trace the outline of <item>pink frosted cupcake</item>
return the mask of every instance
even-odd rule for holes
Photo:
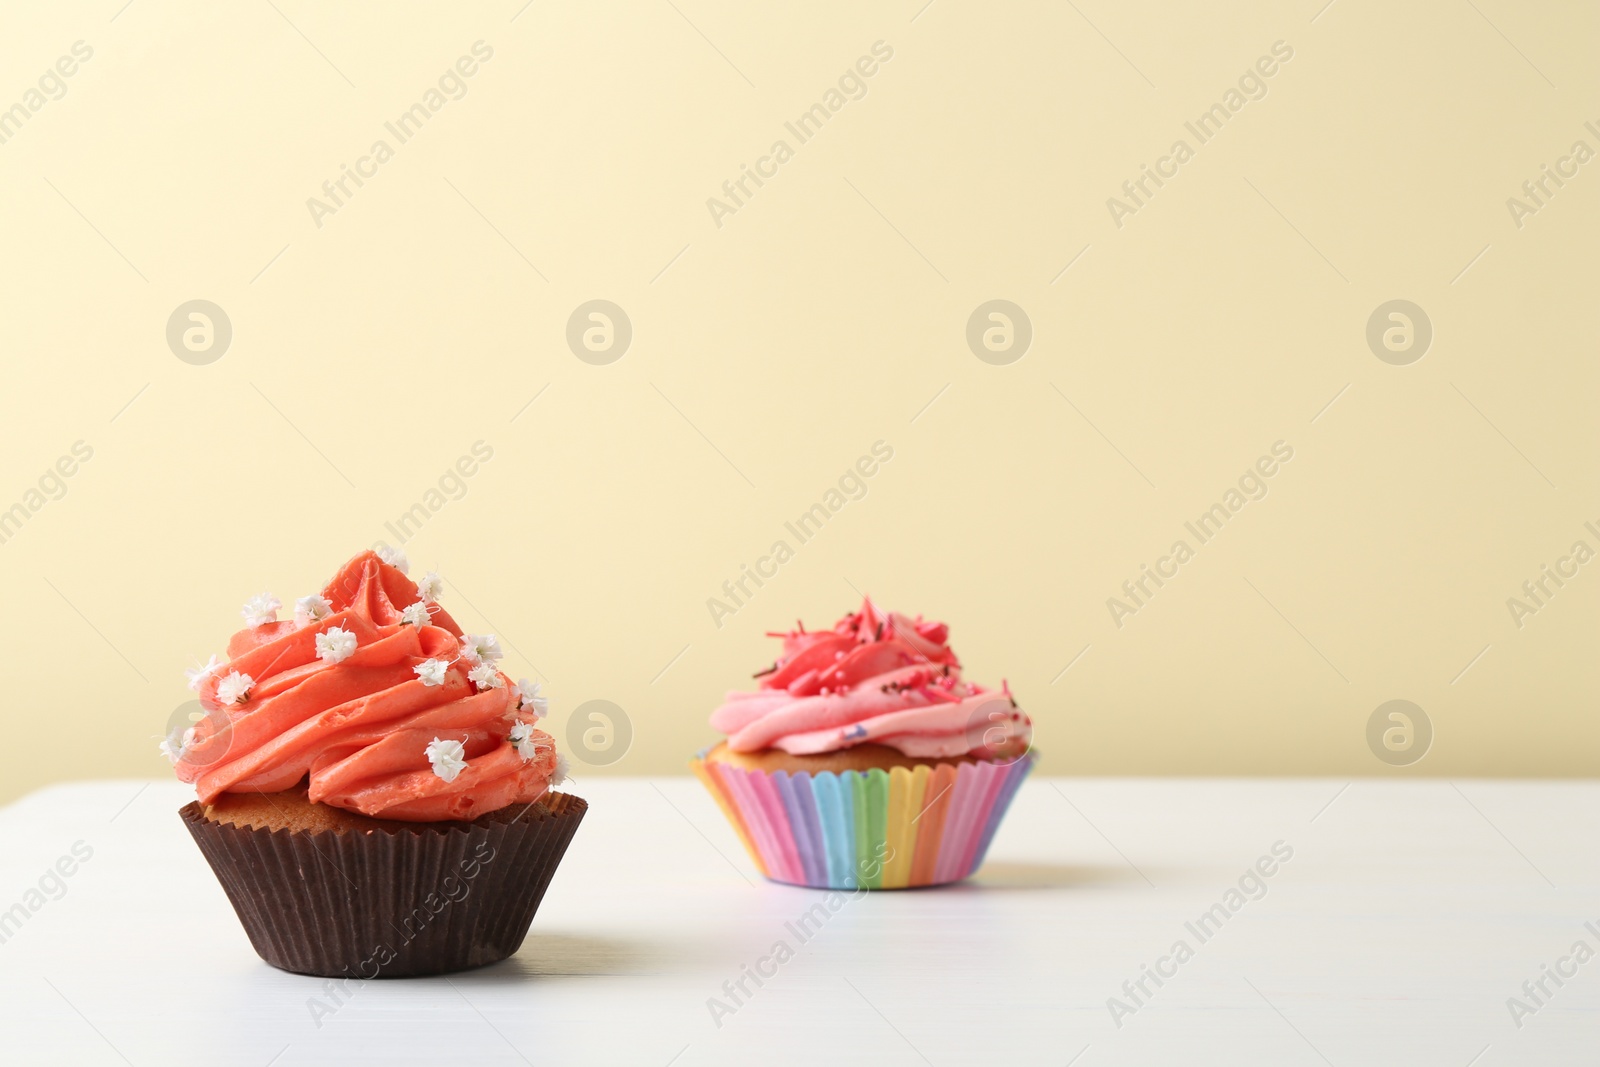
[[[899,888],[941,884],[963,879],[976,870],[1015,791],[1033,764],[1031,723],[1003,684],[998,692],[964,681],[944,624],[878,610],[869,600],[829,630],[782,633],[783,653],[772,667],[758,673],[759,690],[730,692],[710,723],[728,738],[692,762],[692,767],[717,800],[763,874],[776,881],[822,888]]]

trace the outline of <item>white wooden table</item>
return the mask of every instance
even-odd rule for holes
[[[815,922],[804,942],[790,928],[823,894],[762,882],[699,783],[687,778],[580,780],[591,808],[520,953],[509,962],[448,978],[364,982],[335,1002],[322,981],[278,972],[256,958],[225,897],[174,812],[190,795],[178,783],[93,782],[49,788],[0,810],[0,907],[40,905],[0,946],[0,1060],[7,1064],[292,1065],[317,1063],[630,1064],[1078,1064],[1493,1065],[1595,1063],[1600,1025],[1600,959],[1562,963],[1578,940],[1600,952],[1600,782],[1036,779],[1024,785],[980,875],[960,887],[862,896]],[[1234,913],[1226,892],[1279,841],[1293,851]],[[726,990],[783,940],[795,951],[787,962],[736,1002]],[[93,854],[48,894],[28,895],[78,841]],[[1556,966],[1575,973],[1534,1003],[1522,988]],[[1147,964],[1171,975],[1132,998]],[[1506,1001],[1515,995],[1533,1010],[1514,1021]],[[1195,930],[1189,927],[1217,903],[1225,915]],[[1193,950],[1181,963],[1169,955],[1179,939]],[[734,1009],[713,1019],[710,997]],[[1133,1009],[1113,1019],[1111,996]]]

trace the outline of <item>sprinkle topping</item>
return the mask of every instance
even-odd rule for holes
[[[294,618],[297,625],[304,626],[319,622],[332,614],[332,608],[330,602],[320,595],[313,594],[297,599],[295,603]]]
[[[357,649],[357,639],[354,633],[339,627],[332,627],[316,636],[315,643],[319,659],[328,664],[336,664],[348,659]]]
[[[196,729],[191,726],[180,731],[175,728],[173,732],[159,743],[158,749],[171,763],[176,764],[185,758],[195,739]]]
[[[277,612],[282,606],[280,601],[270,593],[264,592],[246,601],[241,611],[249,626],[257,627],[269,624],[277,621]]]
[[[399,570],[403,574],[409,571],[409,561],[403,549],[392,548],[386,545],[381,545],[376,551],[380,559]]]
[[[467,766],[464,748],[461,742],[453,740],[442,740],[436,737],[426,746],[426,754],[434,774],[446,782],[453,782],[456,778]]]
[[[530,761],[536,758],[540,754],[541,746],[537,738],[538,733],[533,724],[519,721],[512,726],[507,738],[513,745],[520,756],[525,760]]]
[[[419,598],[426,602],[433,603],[438,601],[443,592],[443,579],[435,571],[428,571],[417,584]]]
[[[194,691],[199,691],[207,680],[223,668],[226,664],[213,653],[205,665],[197,668],[187,669],[185,673],[188,680],[188,688]]]
[[[237,671],[232,671],[219,682],[217,688],[217,701],[224,706],[233,706],[245,702],[256,681],[248,674],[242,674]]]
[[[496,668],[490,663],[480,663],[469,672],[468,677],[481,690],[497,688],[504,686],[504,681]]]
[[[496,637],[492,634],[481,635],[467,634],[462,639],[462,657],[475,664],[482,662],[497,662],[504,656]]]
[[[541,694],[541,684],[537,682],[531,682],[526,678],[521,678],[518,684],[519,711],[530,712],[536,720],[542,718],[548,713],[548,699]]]
[[[422,823],[476,815],[546,793],[560,743],[545,718],[549,707],[538,684],[512,674],[512,645],[489,632],[464,635],[442,602],[447,582],[425,566],[407,578],[409,544],[390,531],[393,545],[355,551],[325,583],[294,580],[283,599],[250,581],[234,608],[246,625],[234,621],[223,652],[178,660],[192,691],[163,728],[151,728],[144,744],[161,752],[177,778],[194,786],[199,796],[277,786],[283,771],[309,777],[309,789],[323,803],[371,817]],[[379,707],[378,722],[352,724],[350,708]],[[360,752],[368,755],[354,782],[343,767]],[[383,778],[384,788],[353,788],[376,780],[370,774]],[[313,714],[325,705],[337,705],[338,714]],[[274,770],[286,758],[296,765]]]
[[[437,686],[443,684],[449,664],[444,661],[436,659],[429,659],[413,668],[415,673],[425,686]]]

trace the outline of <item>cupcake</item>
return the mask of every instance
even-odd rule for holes
[[[537,684],[514,683],[498,668],[502,652],[494,635],[466,635],[438,602],[443,583],[433,572],[414,584],[401,554],[364,552],[345,564],[321,593],[296,600],[292,619],[279,619],[280,601],[265,593],[244,605],[247,626],[230,640],[226,657],[189,673],[206,715],[161,743],[179,778],[196,786],[197,799],[178,813],[226,891],[258,955],[279,969],[326,977],[374,978],[448,973],[505,959],[517,950],[587,805],[581,798],[551,790],[565,779],[565,761],[539,723],[547,708]]]
[[[1034,761],[1031,723],[1003,684],[998,692],[964,681],[944,624],[880,610],[869,600],[828,630],[768,634],[783,639],[783,653],[771,667],[757,673],[758,690],[729,692],[710,723],[727,738],[690,764],[722,808],[761,872],[774,881],[819,888],[904,888],[957,882],[978,870],[1002,815]]]

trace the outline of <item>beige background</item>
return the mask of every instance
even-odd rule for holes
[[[1587,565],[1519,629],[1505,602],[1600,522],[1594,447],[1598,162],[1589,163],[1519,229],[1505,202],[1600,124],[1593,7],[1472,2],[1237,4],[1223,11],[1077,4],[747,4],[686,0],[597,5],[178,4],[112,0],[9,15],[0,36],[0,106],[11,106],[80,39],[94,54],[0,149],[0,196],[5,204],[1,509],[19,501],[78,440],[94,454],[0,549],[9,767],[0,798],[61,778],[162,773],[154,743],[186,692],[181,669],[223,646],[245,597],[268,588],[289,603],[387,531],[479,439],[494,455],[406,544],[416,569],[439,568],[458,619],[508,639],[513,673],[532,665],[548,679],[558,736],[577,704],[602,697],[626,709],[634,745],[608,772],[671,773],[713,736],[704,719],[723,691],[772,659],[765,629],[830,623],[865,590],[885,605],[947,619],[971,677],[1010,684],[1032,715],[1048,773],[1589,774],[1595,770],[1600,562]],[[1135,616],[1116,626],[1105,603],[1281,439],[1295,458]],[[720,629],[705,605],[880,439],[894,459]],[[1422,762],[1395,771],[1369,752],[1365,724],[1378,704],[1399,697],[1425,708],[1436,737]],[[1003,367],[979,361],[964,340],[972,310],[997,297],[1023,307],[1035,333],[1024,358]],[[180,362],[165,342],[168,315],[190,299],[214,300],[232,320],[232,346],[209,366]],[[1390,366],[1366,346],[1367,317],[1396,297],[1422,306],[1436,335],[1420,362]],[[587,365],[564,342],[568,316],[596,297],[626,309],[634,339],[619,362]],[[1279,40],[1294,54],[1207,145],[1184,130]],[[384,130],[480,39],[494,54],[406,145]],[[806,145],[784,130],[879,40],[894,54]],[[1119,229],[1106,201],[1183,137],[1196,155]],[[782,137],[795,155],[719,229],[705,202]],[[318,228],[306,202],[382,137],[395,156]]]

